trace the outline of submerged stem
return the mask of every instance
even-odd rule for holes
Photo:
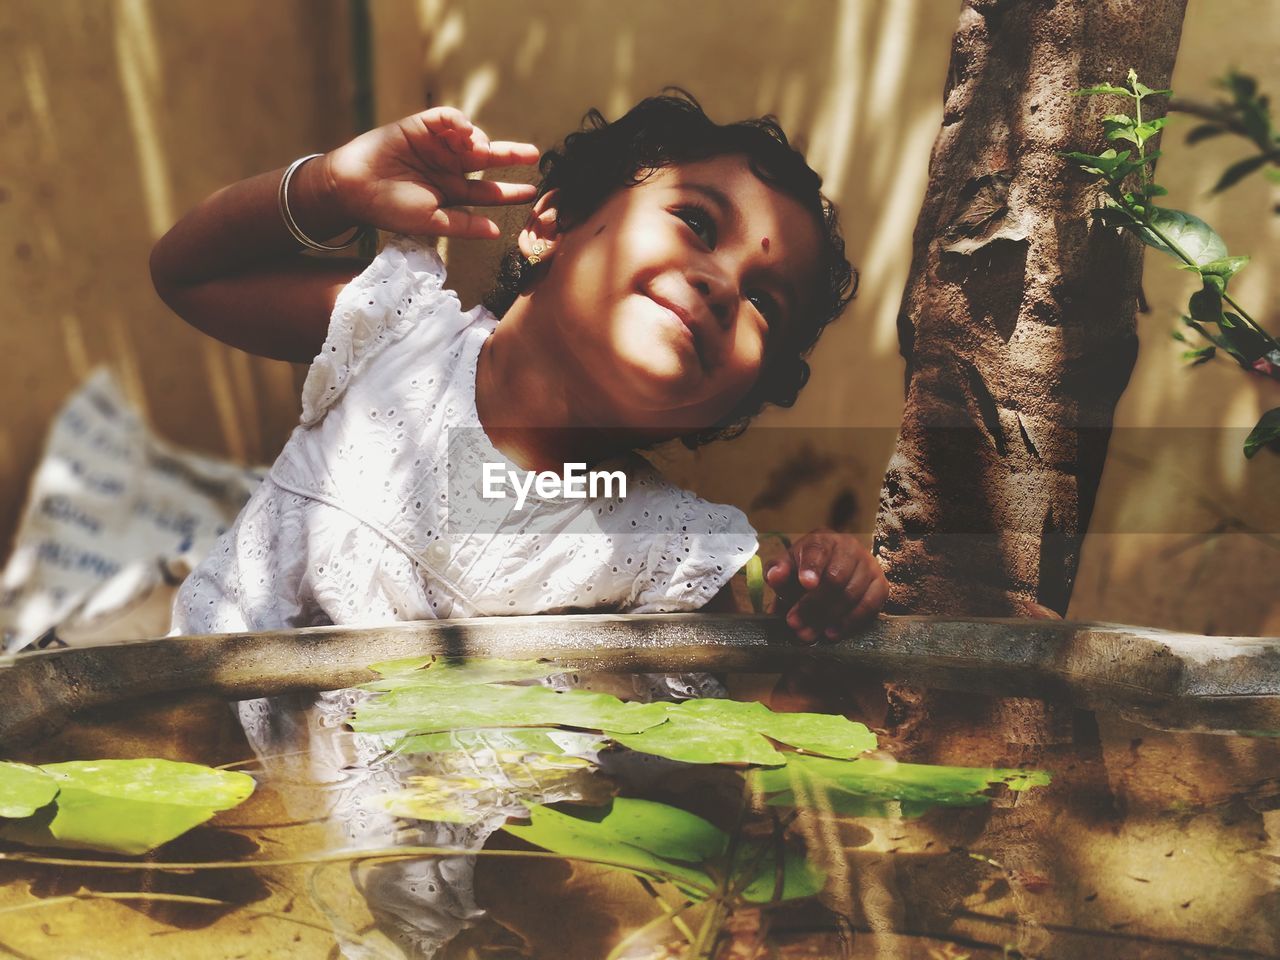
[[[209,906],[230,907],[235,905],[222,900],[190,895],[138,892],[97,892],[60,896],[40,899],[33,902],[0,908],[0,915],[85,900],[154,901],[174,902]]]
[[[366,850],[342,851],[285,858],[198,862],[142,862],[87,860],[15,853],[0,853],[0,862],[29,863],[53,866],[188,873],[200,870],[219,869],[248,869],[369,860],[403,860],[427,857],[458,857],[481,856],[568,860],[621,869],[633,873],[639,873],[633,865],[605,859],[540,851],[471,849],[419,846],[401,846]],[[664,871],[649,869],[645,874],[658,880],[675,884],[680,888],[691,889],[703,896],[712,896],[714,889],[692,883],[686,877],[677,877]]]

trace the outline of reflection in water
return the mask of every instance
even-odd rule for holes
[[[1039,701],[992,701],[953,695],[903,739],[884,738],[869,762],[791,759],[787,766],[749,775],[742,767],[684,763],[619,749],[598,733],[547,728],[420,735],[399,744],[396,733],[354,733],[346,722],[372,694],[346,691],[243,709],[259,759],[248,766],[262,785],[250,802],[124,869],[0,861],[0,949],[27,956],[302,956],[399,957],[720,957],[1268,957],[1280,952],[1280,741],[1261,730],[1242,736],[1159,732],[1110,717],[1075,714],[1034,727],[1024,719]],[[21,759],[51,761],[97,752],[110,741],[145,754],[147,739],[170,735],[154,705],[99,714]],[[793,679],[739,675],[728,686],[815,709]],[[982,769],[1030,761],[1053,781],[1030,789],[1008,770],[950,771],[892,762],[893,756]],[[112,894],[199,895],[219,905],[89,899]],[[203,740],[218,743],[222,710],[194,712]],[[606,677],[589,682],[631,692],[630,677]],[[66,852],[64,860],[124,860]],[[196,861],[207,869],[170,869]]]

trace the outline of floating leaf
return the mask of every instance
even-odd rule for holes
[[[706,865],[718,865],[721,876],[728,867],[723,861],[729,847],[727,834],[698,816],[664,804],[639,799],[615,798],[609,809],[575,811],[573,815],[545,807],[531,806],[529,826],[510,824],[503,829],[528,842],[564,856],[611,861],[617,869],[673,879],[683,890],[701,900],[717,886]],[[817,895],[823,888],[826,876],[792,847],[783,848],[782,889],[776,892],[778,874],[776,845],[767,840],[742,843],[735,851],[730,888],[741,887],[740,896],[749,902],[762,903],[778,899],[788,900]]]
[[[465,685],[411,686],[395,689],[370,702],[359,705],[351,725],[358,732],[400,732],[407,735],[472,728],[557,725],[602,730],[611,733],[637,733],[666,720],[666,706],[661,703],[625,703],[607,694],[576,690],[559,693],[543,686],[511,686],[496,684],[469,684]]]
[[[787,758],[772,747],[766,737],[815,753],[844,758],[856,756],[875,748],[876,738],[864,725],[841,717],[810,713],[776,713],[759,703],[746,703],[721,699],[700,699],[667,705],[668,722],[633,736],[618,736],[617,741],[628,748],[690,763],[743,763],[771,765],[785,763]]]
[[[768,841],[748,843],[744,849],[738,851],[735,874],[749,874],[755,877],[739,893],[749,903],[763,903],[799,899],[820,894],[825,885],[826,877],[822,870],[792,848],[784,848],[781,891],[778,888],[777,856],[775,846]]]
[[[403,818],[437,822],[472,824],[500,812],[501,799],[489,781],[479,778],[455,775],[451,776],[414,776],[407,779],[408,787],[395,793],[371,795],[362,799],[360,805],[366,809],[386,812]]]
[[[606,744],[607,740],[596,734],[561,730],[551,727],[518,727],[502,729],[460,730],[418,735],[405,738],[397,744],[396,752],[405,755],[428,753],[458,753],[473,756],[482,751],[491,751],[500,762],[514,762],[517,758],[556,756],[571,760],[596,751]]]
[[[507,824],[506,831],[534,845],[564,856],[610,861],[620,867],[643,875],[669,877],[689,892],[705,894],[716,887],[714,881],[705,870],[691,865],[722,855],[727,846],[727,836],[713,825],[691,813],[661,803],[618,797],[606,811],[577,811],[572,815],[544,806],[531,806],[529,825]]]
[[[1247,458],[1251,458],[1265,446],[1280,440],[1280,406],[1266,412],[1260,419],[1246,439],[1244,447],[1244,453]]]
[[[59,784],[55,815],[48,824],[19,821],[5,834],[28,844],[87,848],[135,855],[145,853],[205,822],[216,813],[240,804],[254,791],[254,780],[246,774],[160,759],[77,761],[46,765],[41,768]]]
[[[1207,223],[1195,216],[1182,211],[1162,207],[1153,209],[1150,223],[1173,242],[1198,265],[1205,265],[1229,257],[1226,244]],[[1179,255],[1152,231],[1141,225],[1134,228],[1145,244],[1176,257]]]
[[[53,801],[58,792],[58,782],[39,768],[14,762],[0,761],[0,818],[22,818],[30,816],[38,810]]]
[[[840,761],[808,756],[791,756],[786,767],[751,771],[753,786],[768,796],[767,804],[778,806],[796,806],[798,800],[818,809],[860,816],[885,814],[890,800],[900,802],[902,816],[916,816],[935,806],[975,806],[989,801],[986,791],[996,784],[1005,784],[1009,789],[1017,791],[1048,784],[1050,776],[1046,772],[1008,769],[951,767],[911,764],[871,759]]]

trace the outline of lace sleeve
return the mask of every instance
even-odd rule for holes
[[[657,536],[651,541],[647,555],[636,579],[625,613],[657,613],[694,611],[709,602],[758,550],[756,533],[741,510],[731,506],[710,503],[682,490],[685,496],[679,504],[677,532]]]
[[[301,423],[308,426],[321,420],[330,406],[341,396],[352,376],[369,357],[402,337],[409,328],[429,314],[434,314],[448,301],[459,307],[455,296],[443,288],[445,269],[437,253],[421,240],[399,234],[391,238],[370,265],[341,291],[335,303],[325,343],[312,363],[303,386]]]

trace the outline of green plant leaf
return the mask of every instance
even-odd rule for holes
[[[768,765],[785,763],[788,758],[775,750],[765,737],[816,753],[839,757],[853,757],[875,748],[876,738],[864,725],[836,716],[808,713],[776,713],[759,703],[746,703],[722,699],[698,699],[667,705],[668,722],[633,736],[619,736],[614,739],[627,748],[690,763],[743,763]]]
[[[1168,191],[1166,188],[1153,182],[1143,185],[1142,191],[1148,198],[1167,195]]]
[[[1221,290],[1217,285],[1206,281],[1201,290],[1191,296],[1189,302],[1189,309],[1192,317],[1202,323],[1208,323],[1221,324],[1223,320]],[[1220,277],[1211,277],[1221,283]]]
[[[1153,208],[1149,222],[1158,229],[1200,266],[1227,258],[1228,254],[1226,244],[1208,224],[1191,214],[1170,208]],[[1135,226],[1135,231],[1146,244],[1179,259],[1178,255],[1153,232],[1144,226]]]
[[[712,877],[704,870],[692,865],[722,855],[727,847],[727,836],[712,824],[695,815],[671,806],[646,800],[617,797],[607,810],[576,810],[571,814],[540,805],[531,805],[529,825],[509,824],[503,828],[509,833],[539,847],[564,856],[611,861],[623,869],[643,875],[672,876],[687,892],[702,895],[716,887]]]
[[[1182,359],[1188,362],[1192,366],[1197,366],[1212,360],[1216,354],[1216,346],[1207,346],[1205,347],[1182,352]]]
[[[1218,193],[1227,189],[1249,174],[1261,168],[1269,162],[1271,158],[1265,154],[1258,154],[1235,163],[1226,169],[1212,189],[1210,193]]]
[[[1248,366],[1269,353],[1273,348],[1273,342],[1266,336],[1247,324],[1239,315],[1228,311],[1223,314],[1224,321],[1220,328],[1223,337],[1228,343],[1228,351],[1243,365]]]
[[[40,768],[56,781],[59,788],[54,816],[47,824],[19,820],[4,834],[27,844],[93,849],[135,855],[145,853],[205,822],[218,812],[240,805],[254,790],[254,780],[246,774],[161,759],[113,759],[49,764]]]
[[[1124,140],[1135,144],[1139,144],[1139,138],[1132,119],[1127,117],[1118,118],[1103,118],[1103,123],[1106,139],[1113,141]]]
[[[1233,277],[1250,262],[1251,257],[1247,255],[1238,255],[1224,258],[1200,265],[1199,272],[1203,275],[1211,275],[1219,277],[1224,281],[1228,281]]]
[[[1138,125],[1134,128],[1136,134],[1137,142],[1144,143],[1159,132],[1168,122],[1168,117],[1161,117]]]
[[[1280,406],[1264,413],[1246,439],[1244,446],[1244,453],[1246,457],[1251,459],[1262,448],[1280,439]]]
[[[910,764],[874,759],[843,761],[796,755],[782,768],[754,770],[749,774],[754,786],[767,796],[768,805],[797,806],[799,801],[805,806],[858,816],[884,815],[892,802],[900,803],[902,816],[917,816],[934,806],[976,806],[988,801],[987,791],[994,785],[1004,784],[1011,790],[1019,791],[1048,784],[1050,778],[1047,772],[1009,769],[971,768]]]
[[[1072,96],[1088,96],[1104,94],[1124,96],[1132,99],[1133,95],[1130,91],[1124,88],[1106,84],[1102,84],[1080,89],[1073,92]]]
[[[0,761],[0,818],[26,818],[53,801],[59,789],[57,780],[37,767],[9,761]]]
[[[1139,98],[1143,98],[1154,95],[1163,95],[1170,94],[1173,92],[1168,89],[1153,90],[1140,82],[1134,77],[1132,81],[1133,88]]]
[[[567,726],[616,733],[637,733],[666,720],[665,703],[624,703],[611,695],[574,689],[560,693],[543,686],[513,686],[483,683],[462,685],[408,686],[394,689],[369,702],[358,706],[351,727],[360,732],[400,733],[408,735],[473,728],[534,726]]]

